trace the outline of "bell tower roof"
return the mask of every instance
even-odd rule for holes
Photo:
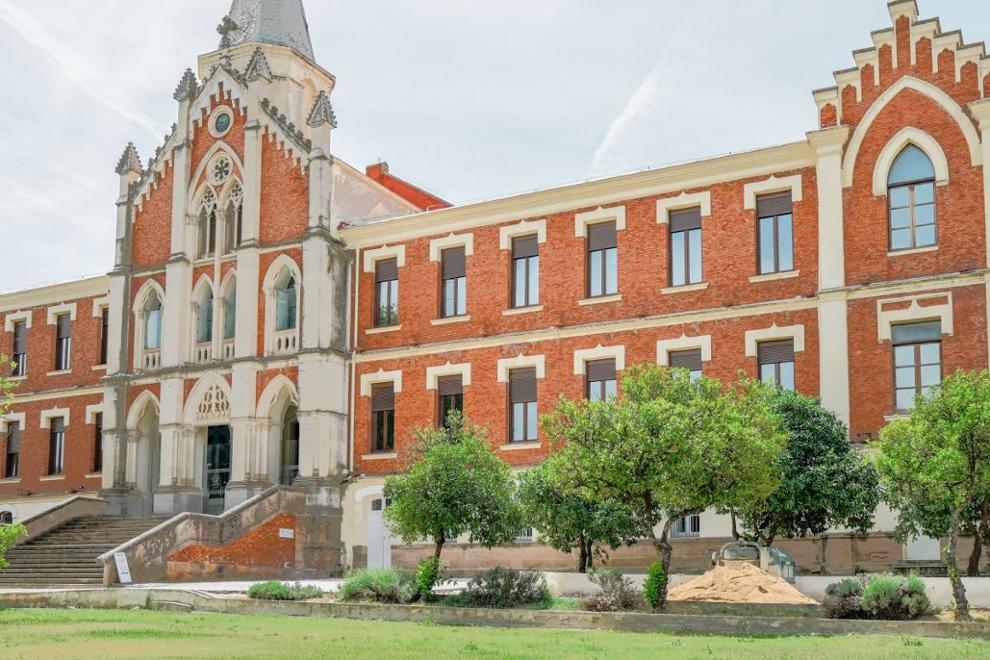
[[[243,43],[254,42],[266,43],[293,48],[315,64],[315,58],[302,0],[233,0],[230,11],[217,29],[222,36],[220,49],[229,48]]]

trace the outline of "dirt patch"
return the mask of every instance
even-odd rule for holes
[[[735,566],[719,566],[697,578],[670,590],[668,597],[670,601],[698,601],[732,603],[814,605],[818,603],[803,594],[783,579],[771,576],[759,568],[748,564],[740,564]]]

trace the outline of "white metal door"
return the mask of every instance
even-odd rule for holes
[[[387,505],[384,499],[379,498],[372,501],[368,524],[367,546],[368,550],[368,568],[391,568],[391,539],[383,517],[384,509]]]
[[[926,536],[918,536],[909,539],[906,545],[905,559],[909,561],[936,561],[941,559],[939,540]]]

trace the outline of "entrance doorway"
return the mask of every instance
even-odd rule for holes
[[[388,501],[382,498],[377,498],[371,501],[371,508],[368,521],[367,549],[368,555],[367,560],[368,568],[382,568],[387,569],[391,568],[391,538],[384,519],[384,510],[388,505]]]
[[[286,411],[282,428],[282,440],[280,448],[281,453],[280,460],[281,469],[280,474],[280,483],[287,486],[291,486],[299,473],[299,424],[295,406],[290,406]]]
[[[225,495],[225,489],[230,479],[231,465],[231,432],[229,426],[211,426],[207,428],[206,467],[206,513],[216,515],[224,511]]]

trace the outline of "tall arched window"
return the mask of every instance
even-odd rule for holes
[[[275,320],[275,331],[294,330],[297,326],[297,295],[295,278],[287,271],[283,271],[279,276],[274,289],[276,309]]]
[[[144,317],[143,321],[144,327],[144,350],[158,350],[161,348],[162,326],[162,307],[161,302],[157,293],[153,291],[149,295],[144,307]]]
[[[198,226],[198,243],[197,256],[202,258],[213,255],[216,249],[217,221],[217,206],[216,197],[212,190],[207,190],[202,198],[200,216]]]
[[[223,340],[235,339],[236,312],[236,279],[231,279],[227,286],[223,299]]]
[[[919,148],[912,144],[905,147],[893,162],[888,177],[889,229],[889,246],[891,251],[911,249],[935,245],[937,240],[936,231],[935,194],[935,172],[931,159]]]
[[[208,343],[212,341],[213,314],[213,295],[212,290],[207,284],[200,287],[196,300],[196,343]]]
[[[243,206],[243,192],[239,183],[235,182],[232,186],[228,195],[228,199],[224,219],[225,223],[224,228],[224,253],[231,253],[235,247],[239,246],[242,240]]]

